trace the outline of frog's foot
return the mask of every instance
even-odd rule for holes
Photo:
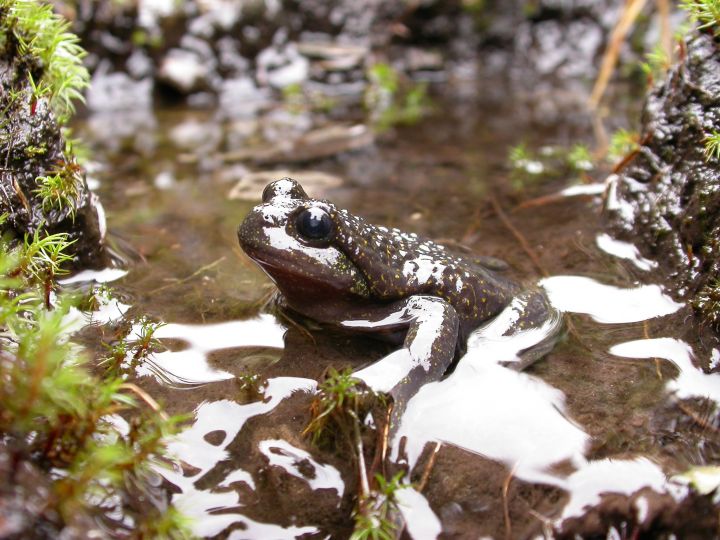
[[[528,289],[518,294],[504,310],[492,320],[472,333],[467,342],[468,354],[473,355],[478,354],[486,361],[491,360],[519,371],[524,370],[550,352],[561,335],[564,327],[562,313],[553,308],[542,289]]]
[[[459,319],[454,307],[444,300],[436,297],[418,295],[390,304],[380,313],[375,313],[372,320],[365,319],[345,321],[342,326],[375,331],[394,331],[401,327],[407,329],[403,347],[371,365],[353,374],[374,390],[388,395],[392,402],[392,411],[390,417],[390,434],[396,430],[408,400],[425,384],[440,379],[452,362],[458,337]]]

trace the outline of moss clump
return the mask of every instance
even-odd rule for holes
[[[698,28],[710,32],[716,36],[720,36],[720,0],[702,0],[698,1],[692,0],[682,0],[681,4],[683,8],[689,12],[691,18],[698,24]]]
[[[164,453],[164,439],[175,431],[180,419],[165,416],[154,401],[119,377],[96,378],[86,367],[83,352],[70,341],[66,326],[73,300],[62,294],[48,310],[45,277],[59,275],[63,257],[64,239],[32,237],[12,249],[6,240],[0,241],[0,327],[2,331],[0,355],[0,507],[17,509],[17,518],[6,532],[16,537],[57,537],[67,530],[81,537],[89,537],[103,525],[126,533],[142,531],[154,537],[178,538],[186,536],[182,518],[168,506],[165,493],[150,480]]]
[[[26,0],[0,0],[0,111],[0,152],[4,158],[4,165],[0,175],[0,187],[4,195],[0,201],[0,213],[8,214],[1,231],[10,232],[17,238],[40,231],[44,234],[66,233],[73,244],[68,253],[77,257],[80,264],[101,264],[105,254],[103,244],[104,224],[96,206],[96,199],[88,189],[72,143],[66,139],[62,126],[74,111],[74,103],[82,98],[81,92],[88,84],[88,73],[82,63],[84,52],[78,43],[78,38],[68,31],[69,24],[53,13],[50,3]]]
[[[17,47],[19,54],[27,59],[26,76],[30,86],[30,97],[31,109],[36,106],[37,101],[42,98],[48,99],[54,111],[63,124],[74,111],[74,100],[83,100],[82,91],[88,85],[89,77],[88,72],[81,62],[86,53],[80,46],[78,37],[68,31],[70,24],[54,13],[50,4],[33,0],[0,0],[0,17],[4,19],[5,32],[0,42],[7,48],[13,44]]]
[[[700,314],[704,322],[720,332],[720,277],[702,287],[693,300],[693,306]]]

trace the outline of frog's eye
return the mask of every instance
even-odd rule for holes
[[[296,219],[296,228],[300,235],[310,240],[318,240],[326,238],[330,235],[332,228],[332,221],[328,213],[324,210],[320,208],[308,208],[299,213]]]

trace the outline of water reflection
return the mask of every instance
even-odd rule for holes
[[[630,243],[617,240],[605,233],[596,236],[596,243],[600,249],[611,255],[628,260],[641,270],[648,271],[658,266],[657,262],[641,256],[637,247]]]
[[[294,538],[299,535],[318,531],[313,527],[291,527],[285,528],[275,525],[256,522],[244,516],[238,511],[243,505],[236,491],[217,491],[213,488],[203,489],[196,487],[196,483],[220,462],[231,457],[227,449],[250,418],[269,413],[284,399],[296,391],[313,392],[317,383],[309,379],[286,377],[278,377],[268,381],[264,400],[247,404],[241,404],[228,400],[202,403],[195,411],[195,420],[191,426],[177,435],[169,445],[169,451],[177,460],[175,470],[159,469],[159,473],[181,491],[173,495],[172,501],[182,512],[193,520],[192,525],[193,533],[198,536],[213,536],[232,526],[239,526],[243,529],[231,533],[230,538]],[[236,468],[218,483],[218,487],[230,486],[233,482],[241,481],[254,488],[251,474]],[[224,436],[221,442],[207,440],[206,435],[213,432],[223,432]],[[329,478],[333,475],[323,468]],[[335,481],[334,487],[339,490],[339,486]]]
[[[568,518],[581,515],[587,507],[597,505],[600,501],[601,495],[610,493],[630,495],[641,489],[648,487],[658,493],[667,493],[679,499],[687,494],[687,488],[668,481],[666,475],[658,465],[645,458],[638,458],[629,460],[606,459],[590,462],[567,478],[566,488],[570,494],[570,501],[566,504],[559,522]],[[642,508],[637,508],[638,514],[638,521],[642,524]]]
[[[618,356],[649,359],[662,358],[671,361],[677,368],[679,373],[676,378],[668,380],[666,388],[680,399],[695,397],[704,397],[720,403],[720,377],[714,373],[709,374],[696,367],[692,361],[694,354],[690,345],[680,340],[668,338],[657,338],[653,339],[644,339],[627,342],[616,345],[610,349],[610,353]]]
[[[283,337],[286,329],[270,314],[262,314],[252,319],[201,325],[193,325],[172,323],[160,327],[155,333],[155,337],[162,339],[177,339],[187,343],[187,348],[177,351],[167,351],[155,354],[142,366],[138,370],[138,375],[147,375],[155,377],[162,383],[177,386],[194,385],[233,378],[233,374],[216,368],[209,364],[208,355],[215,351],[238,347],[256,347],[283,348]],[[139,334],[139,327],[134,333]]]
[[[663,293],[663,288],[658,285],[643,285],[630,289],[625,289],[600,283],[588,277],[576,276],[553,276],[539,282],[545,288],[553,306],[563,311],[588,314],[596,321],[602,323],[627,323],[641,321],[674,313],[684,305],[674,301]]]
[[[308,452],[293,446],[286,441],[278,439],[261,441],[258,445],[260,452],[266,456],[271,466],[279,466],[289,474],[307,482],[312,490],[327,489],[335,490],[339,497],[343,496],[345,488],[339,472],[336,468],[326,464],[321,464],[314,460]],[[306,471],[309,464],[311,471]]]
[[[506,464],[519,478],[558,485],[559,479],[547,472],[552,465],[561,461],[578,459],[582,456],[590,437],[565,415],[564,394],[536,377],[503,367],[485,350],[478,348],[469,351],[460,361],[455,371],[446,380],[425,385],[409,403],[397,437],[408,437],[406,448],[410,465],[414,466],[425,444],[432,441],[441,441],[452,444]]]

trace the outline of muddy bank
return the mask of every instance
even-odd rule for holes
[[[720,130],[720,43],[710,33],[700,33],[689,38],[684,46],[682,59],[648,95],[642,115],[640,148],[612,181],[608,210],[613,224],[627,236],[640,238],[644,252],[659,260],[665,272],[677,281],[677,295],[693,304],[702,327],[720,330],[720,181],[720,159],[705,148],[709,137]]]

